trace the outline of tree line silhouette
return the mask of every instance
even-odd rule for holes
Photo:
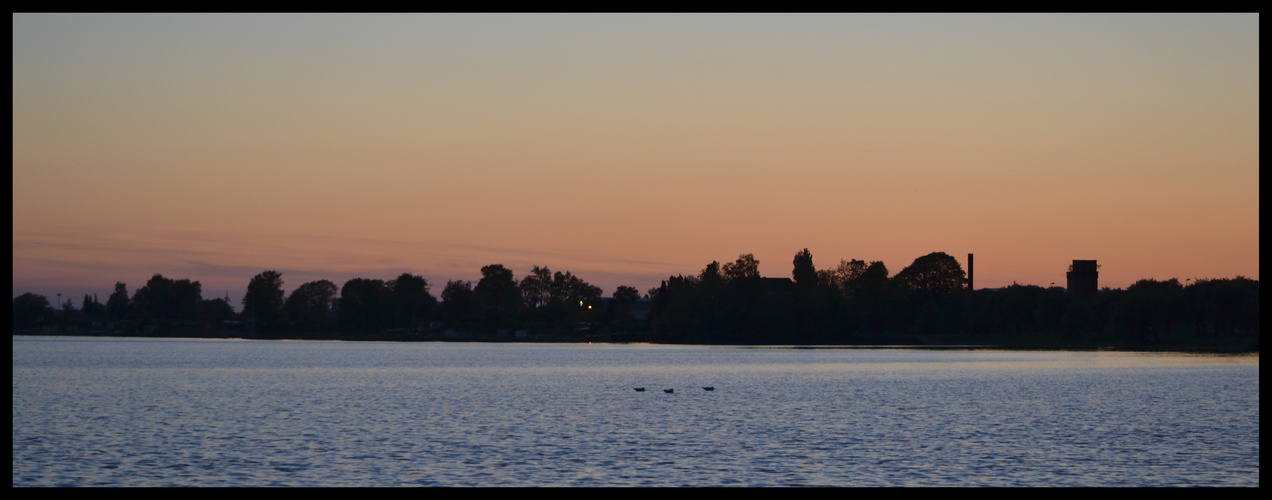
[[[672,343],[739,344],[887,344],[976,343],[1023,347],[1189,348],[1258,351],[1259,282],[1242,277],[1198,280],[1185,285],[1176,280],[1140,280],[1124,290],[1106,288],[1093,295],[1068,293],[1064,288],[1014,284],[1000,289],[969,290],[967,277],[957,260],[941,251],[923,255],[893,276],[881,261],[841,260],[835,268],[817,269],[807,248],[795,254],[790,278],[761,277],[755,256],[745,253],[730,263],[711,262],[695,275],[672,275],[642,296],[634,286],[619,286],[610,296],[575,275],[537,266],[519,279],[501,263],[484,266],[477,284],[461,280],[448,281],[437,298],[425,278],[407,273],[390,280],[354,278],[339,286],[329,280],[307,281],[285,295],[282,274],[268,269],[250,279],[238,313],[227,298],[203,299],[199,281],[169,279],[157,273],[130,296],[126,284],[118,282],[105,304],[86,294],[78,311],[69,298],[55,310],[44,296],[28,293],[13,298],[13,333],[64,333],[312,338],[426,339],[438,338],[492,339],[528,338],[630,340]]]

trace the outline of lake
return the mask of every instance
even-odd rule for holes
[[[1259,357],[1140,353],[949,350],[761,348],[662,345],[423,343],[42,337],[13,337],[13,486],[1139,486],[1259,486]]]

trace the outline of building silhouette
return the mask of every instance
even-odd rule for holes
[[[1073,260],[1067,275],[1067,289],[1069,293],[1085,296],[1094,296],[1098,289],[1098,265],[1096,260]]]
[[[967,260],[968,264],[967,275],[968,290],[974,290],[973,273],[973,254],[969,252]]]

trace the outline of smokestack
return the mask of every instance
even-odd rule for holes
[[[973,254],[969,252],[968,257],[968,287],[969,291],[974,290],[973,281]]]

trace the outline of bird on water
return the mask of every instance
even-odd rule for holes
[[[642,387],[637,387],[639,388],[634,388],[635,391],[640,392],[644,392],[646,388]]]
[[[667,393],[674,393],[674,388],[672,389],[664,389],[664,392]]]
[[[713,391],[716,389],[712,386],[707,386],[702,388],[705,390],[708,391]]]

